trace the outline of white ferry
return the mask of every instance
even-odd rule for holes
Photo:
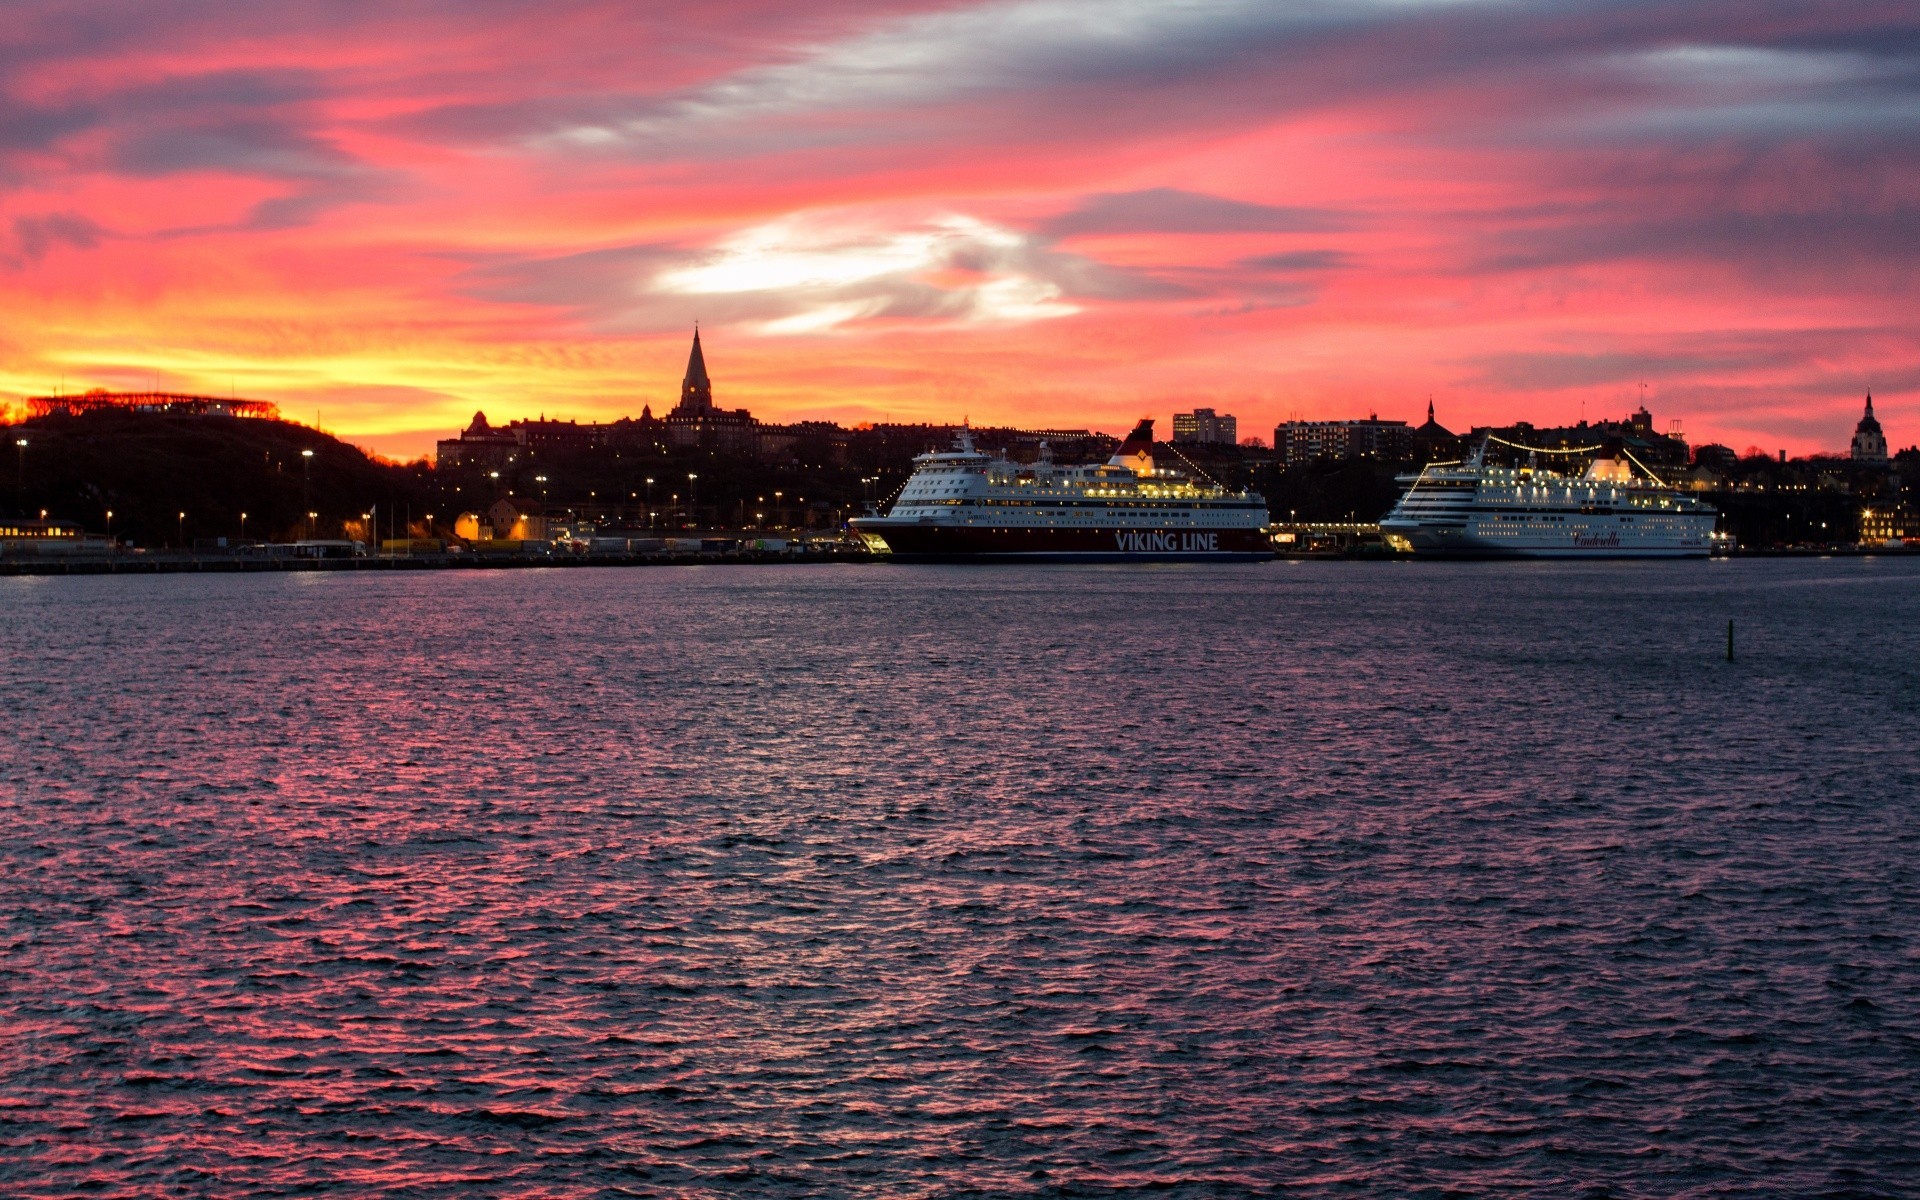
[[[916,456],[913,472],[886,514],[853,518],[851,528],[874,550],[904,560],[998,559],[1137,560],[1247,560],[1273,558],[1265,499],[1250,492],[1232,492],[1153,462],[1152,420],[1142,420],[1108,463],[1079,466],[1058,465],[1044,443],[1037,463],[1021,465],[977,451],[967,428],[957,434],[955,450]]]
[[[1599,452],[1585,472],[1575,477],[1532,466],[1510,468],[1487,465],[1485,440],[1466,462],[1431,464],[1417,474],[1398,478],[1408,489],[1379,527],[1391,548],[1421,556],[1490,557],[1706,557],[1714,550],[1716,509],[1663,483],[1643,466],[1636,476],[1629,452],[1592,447],[1567,453]]]

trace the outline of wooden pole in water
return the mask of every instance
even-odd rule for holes
[[[1729,619],[1727,629],[1726,660],[1730,662],[1734,661],[1734,623],[1732,619]]]

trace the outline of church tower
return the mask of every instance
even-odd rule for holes
[[[1864,415],[1857,425],[1851,444],[1851,458],[1857,462],[1877,464],[1884,464],[1888,459],[1886,438],[1873,412],[1870,392],[1867,396]]]
[[[698,330],[696,325],[687,370],[683,380],[679,410],[689,412],[703,412],[713,408],[711,383],[707,373]]]

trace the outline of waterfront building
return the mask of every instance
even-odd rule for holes
[[[1310,421],[1288,421],[1275,429],[1275,447],[1288,467],[1320,459],[1374,458],[1392,461],[1406,460],[1412,456],[1415,444],[1413,431],[1405,421],[1384,421],[1372,414],[1364,420]]]
[[[465,465],[480,466],[501,466],[511,461],[521,442],[512,427],[496,428],[491,425],[483,411],[476,411],[470,424],[456,438],[439,440],[436,447],[436,464],[443,468]]]
[[[1230,414],[1217,414],[1213,408],[1196,408],[1193,412],[1173,414],[1173,442],[1177,444],[1214,444],[1237,445],[1237,418]]]
[[[57,519],[0,519],[0,557],[71,555],[108,552],[113,544],[107,539],[87,535],[78,523]]]
[[[509,498],[501,498],[488,508],[487,516],[496,538],[519,540],[544,540],[548,534],[548,522],[543,513],[531,501],[519,501]]]
[[[1653,414],[1644,405],[1623,420],[1582,421],[1573,426],[1537,428],[1529,422],[1519,422],[1503,428],[1476,427],[1465,440],[1475,444],[1483,434],[1491,432],[1507,439],[1543,449],[1566,450],[1618,442],[1620,447],[1648,468],[1678,471],[1690,466],[1692,455],[1678,421],[1670,421],[1667,433],[1656,432]]]
[[[664,417],[669,439],[676,446],[696,446],[734,452],[758,452],[758,426],[747,409],[729,410],[715,406],[699,333],[696,327],[678,404]]]
[[[269,402],[150,391],[146,392],[117,393],[95,388],[83,394],[32,397],[27,400],[29,414],[34,417],[69,416],[116,410],[173,416],[200,417],[234,417],[278,419],[277,407]]]
[[[1725,474],[1738,468],[1740,457],[1731,447],[1716,443],[1709,443],[1694,449],[1693,461],[1696,468],[1701,468]]]
[[[1462,453],[1461,439],[1436,421],[1434,404],[1430,397],[1425,422],[1414,430],[1412,437],[1416,459],[1428,462],[1457,459]]]
[[[1920,515],[1904,504],[1895,503],[1867,507],[1860,513],[1860,540],[1863,545],[1872,546],[1899,545],[1910,540],[1920,539]]]
[[[1888,460],[1887,443],[1882,429],[1874,414],[1870,392],[1866,398],[1864,415],[1858,423],[1851,442],[1851,459],[1859,463],[1877,465],[1885,464]]]

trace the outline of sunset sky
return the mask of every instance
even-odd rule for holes
[[[1905,3],[1108,0],[565,2],[10,0],[0,31],[0,400],[93,387],[238,392],[390,455],[420,454],[472,415],[604,418],[671,406],[696,318],[720,403],[767,419],[946,420],[1122,429],[1132,418],[1211,404],[1262,437],[1287,416],[1421,418],[1430,393],[1445,424],[1621,417],[1645,396],[1661,425],[1682,418],[1689,439],[1803,452],[1844,447],[1868,388],[1895,447],[1920,442],[1920,5]]]

